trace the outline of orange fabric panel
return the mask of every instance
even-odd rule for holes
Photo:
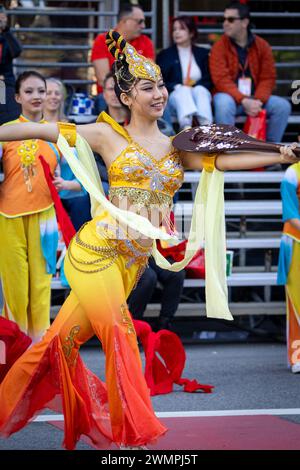
[[[2,157],[4,173],[4,180],[0,187],[0,213],[5,216],[9,217],[13,217],[35,213],[49,208],[53,203],[47,183],[45,179],[43,169],[40,161],[38,157],[42,155],[48,163],[53,174],[57,164],[57,158],[54,151],[47,142],[40,140],[32,141],[15,141],[3,143],[3,157]],[[32,190],[29,192],[25,183],[25,177],[24,172],[21,167],[20,149],[24,146],[24,142],[32,142],[38,147],[35,153],[34,164],[33,166],[35,175],[29,169]],[[20,118],[16,122],[24,122]]]

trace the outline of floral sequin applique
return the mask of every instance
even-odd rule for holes
[[[32,188],[31,177],[35,177],[37,173],[36,166],[36,154],[38,150],[38,144],[36,139],[32,139],[30,140],[22,141],[22,143],[17,149],[17,154],[19,155],[21,163],[21,168],[23,172],[24,176],[25,183],[27,187],[28,192],[32,192]]]

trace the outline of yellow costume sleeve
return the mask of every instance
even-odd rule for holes
[[[206,308],[208,317],[232,320],[228,305],[226,278],[225,218],[224,213],[224,195],[223,191],[224,181],[223,173],[215,169],[211,172],[203,171],[197,190],[194,203],[190,232],[188,238],[185,256],[182,261],[171,264],[161,255],[157,249],[155,239],[178,243],[178,239],[153,226],[149,220],[142,216],[129,211],[125,211],[116,207],[105,197],[93,154],[87,142],[78,134],[76,144],[78,160],[74,155],[64,137],[60,133],[57,144],[67,161],[76,177],[90,194],[92,206],[91,212],[93,217],[97,216],[105,208],[115,219],[146,236],[153,239],[153,255],[158,266],[164,269],[177,272],[185,267],[193,257],[198,249],[203,246],[205,241],[206,283]]]
[[[70,147],[75,147],[76,143],[77,133],[76,129],[76,125],[72,123],[63,122],[59,122],[57,123],[59,130],[60,134],[62,134],[68,143]]]

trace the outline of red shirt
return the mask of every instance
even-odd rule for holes
[[[92,50],[91,59],[92,62],[98,59],[102,59],[107,58],[109,62],[110,70],[115,59],[114,58],[109,51],[105,42],[106,38],[106,34],[104,33],[97,36],[94,42]],[[138,53],[144,56],[153,60],[155,59],[155,53],[153,44],[150,38],[146,35],[142,35],[137,38],[132,40],[130,44],[135,47]],[[103,89],[100,85],[97,85],[97,89],[98,93],[102,93]]]

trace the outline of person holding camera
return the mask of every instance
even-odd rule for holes
[[[0,126],[4,123],[18,118],[21,112],[20,105],[15,100],[15,79],[13,71],[13,60],[20,55],[22,51],[22,47],[19,42],[10,30],[8,23],[8,19],[3,6],[0,6]]]

